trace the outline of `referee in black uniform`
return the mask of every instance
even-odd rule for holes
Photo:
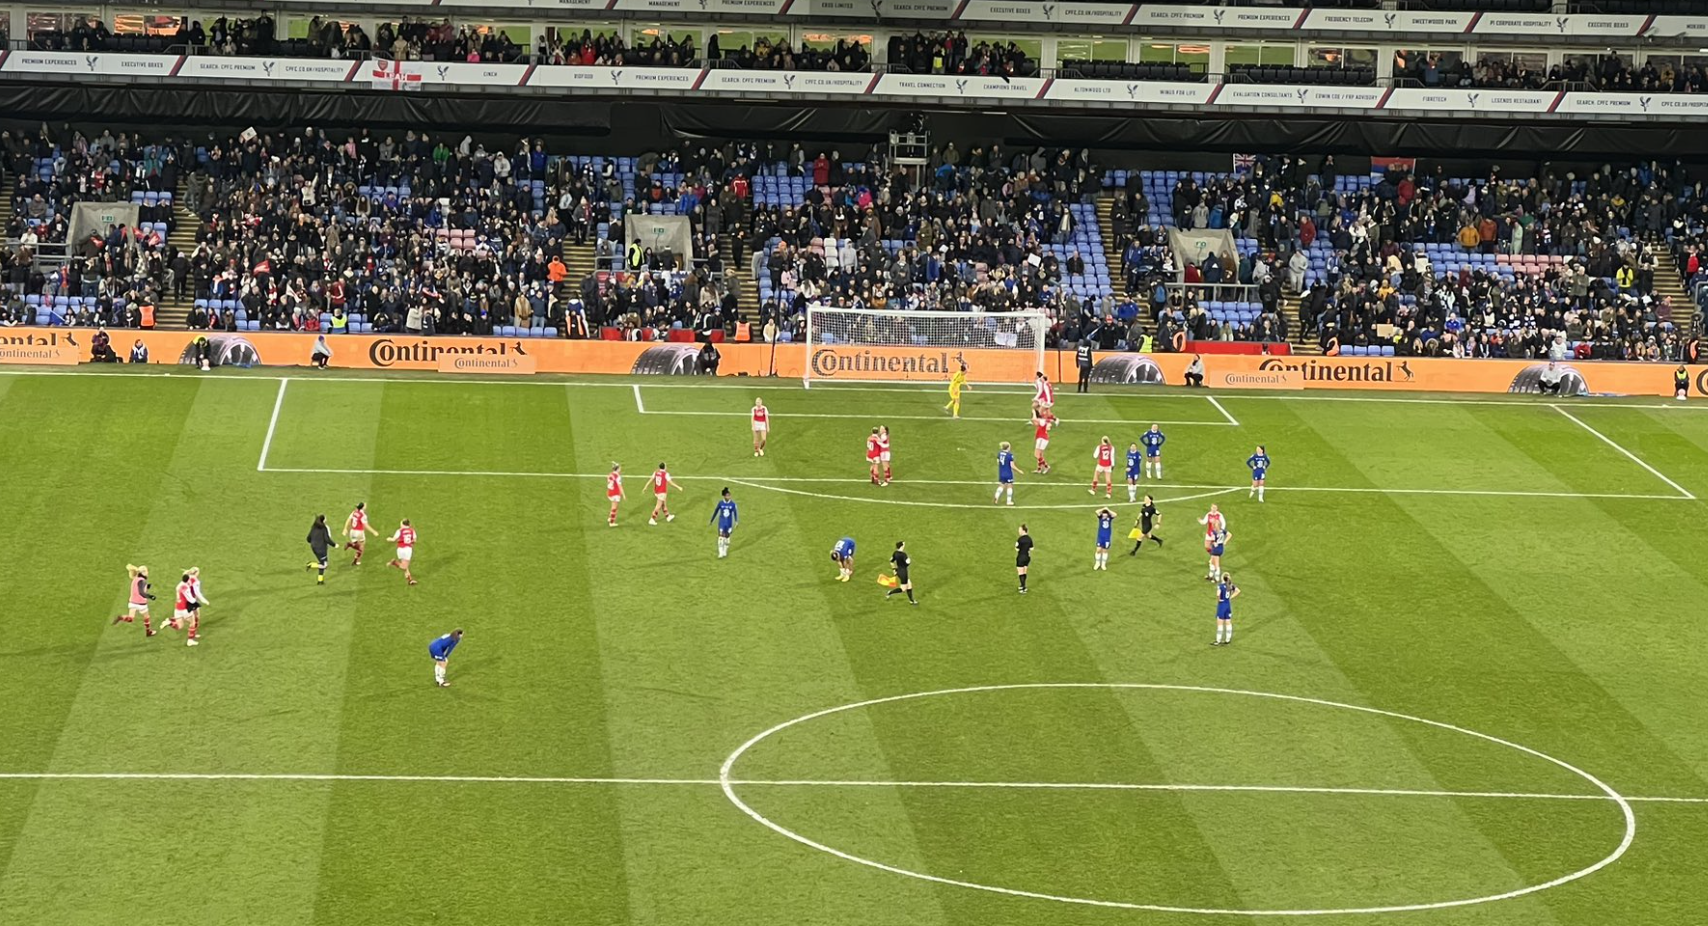
[[[1076,359],[1079,376],[1077,392],[1082,393],[1088,393],[1094,358],[1090,332],[1081,337],[1076,350]]]
[[[891,559],[898,585],[886,593],[886,599],[898,594],[905,592],[911,605],[919,604],[914,596],[909,575],[910,558],[905,551],[905,541],[898,541]]]
[[[1029,564],[1034,543],[1025,524],[1020,524],[1018,531],[1018,536],[1015,547],[1016,551],[1016,566],[1019,585],[1018,590],[1020,594],[1025,594],[1027,590]]]
[[[1160,518],[1151,495],[1147,494],[1144,498],[1139,517],[1135,526],[1135,547],[1130,551],[1129,556],[1135,555],[1139,552],[1143,542],[1147,539],[1154,541],[1160,548],[1164,541],[1159,537],[1153,536],[1153,531],[1160,522]]]
[[[323,584],[328,560],[329,550],[336,546],[326,522],[326,515],[317,515],[305,541],[310,545],[316,561],[308,564],[307,569],[318,569],[317,584]]]

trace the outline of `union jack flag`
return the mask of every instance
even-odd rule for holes
[[[1249,154],[1233,154],[1232,159],[1233,172],[1238,173],[1249,173],[1253,172],[1256,162],[1256,156]]]

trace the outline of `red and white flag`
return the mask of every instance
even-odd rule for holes
[[[394,90],[419,90],[424,77],[416,64],[399,61],[382,61],[375,61],[375,67],[370,73],[371,81],[376,88]]]

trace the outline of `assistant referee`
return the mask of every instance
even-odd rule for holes
[[[911,605],[919,604],[914,596],[910,579],[909,572],[911,561],[905,550],[905,541],[897,541],[891,559],[898,585],[890,590],[885,595],[886,599],[905,592]]]
[[[1031,555],[1034,544],[1033,540],[1030,536],[1027,525],[1021,524],[1018,529],[1018,536],[1015,547],[1016,553],[1016,566],[1019,584],[1018,592],[1024,595],[1027,591],[1028,573]]]

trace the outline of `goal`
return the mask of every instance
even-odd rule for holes
[[[944,382],[964,363],[971,382],[1002,383],[1031,382],[1036,372],[1043,369],[1045,336],[1050,323],[1045,312],[1029,311],[1000,313],[872,310],[809,305],[806,312],[804,382],[809,389],[814,381],[871,382],[919,381]]]

